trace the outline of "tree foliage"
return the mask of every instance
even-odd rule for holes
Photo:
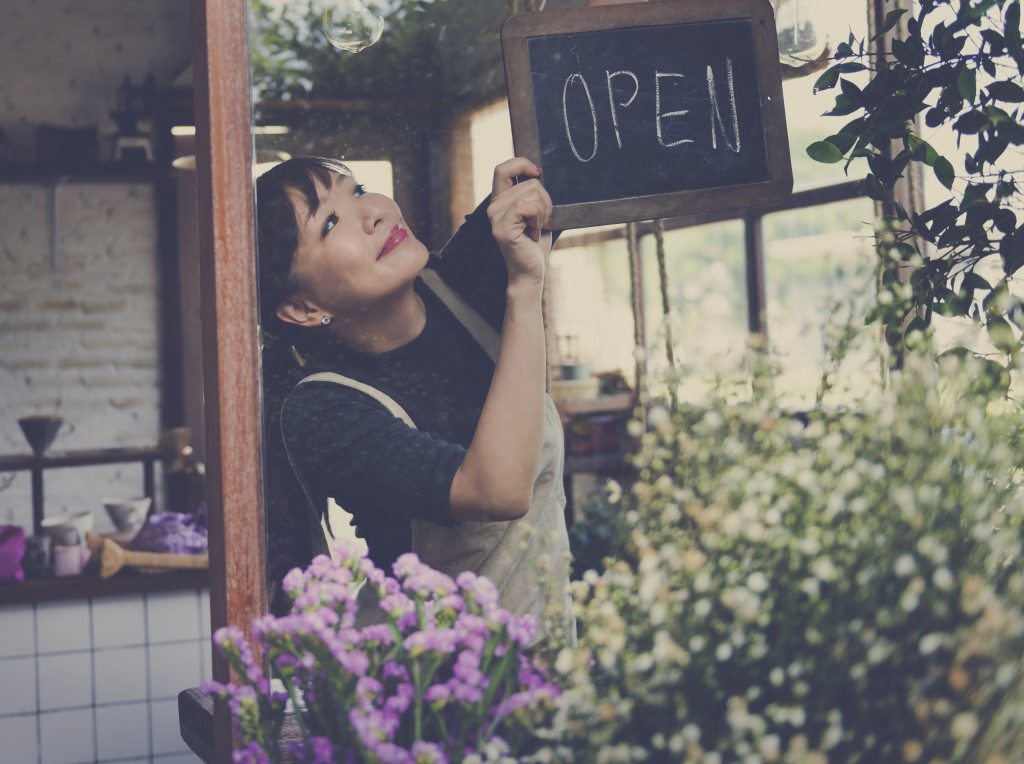
[[[897,30],[884,56],[872,57],[868,41],[851,38],[837,46],[833,63],[815,82],[815,91],[838,91],[829,115],[851,119],[834,134],[809,146],[808,155],[820,162],[867,161],[866,191],[870,197],[887,205],[892,214],[885,227],[896,232],[887,245],[890,266],[883,277],[892,282],[901,266],[913,267],[909,308],[916,311],[921,325],[930,325],[933,315],[968,316],[985,325],[994,345],[1015,360],[1019,354],[1019,339],[1010,324],[1024,330],[1024,303],[1008,289],[1013,276],[1024,266],[1024,227],[1020,222],[1024,95],[1024,48],[1021,31],[1021,0],[921,0],[912,11],[897,8],[887,13],[875,39]],[[923,211],[907,210],[894,196],[894,186],[913,163],[927,167],[949,194]],[[925,139],[933,131],[951,127],[963,156],[945,156]],[[993,284],[977,271],[978,263],[994,255],[1001,258],[1002,276]],[[903,317],[890,313],[890,332],[899,333]]]

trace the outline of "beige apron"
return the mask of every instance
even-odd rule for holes
[[[545,392],[545,418],[541,453],[529,512],[520,520],[500,522],[468,522],[451,528],[420,520],[412,520],[412,549],[426,564],[453,577],[467,569],[492,580],[499,589],[500,605],[518,614],[532,613],[542,625],[536,642],[558,636],[575,645],[576,635],[568,589],[570,552],[564,514],[566,501],[563,480],[564,456],[564,434],[559,414],[550,395]],[[419,274],[423,280],[496,363],[500,346],[500,335],[429,267]],[[336,373],[325,372],[309,376],[298,382],[327,381],[348,386],[370,395],[409,426],[415,428],[413,421],[397,402],[376,388]],[[361,597],[359,622],[372,622],[371,614],[363,612],[372,603]]]

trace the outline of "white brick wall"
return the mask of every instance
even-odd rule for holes
[[[55,450],[155,443],[159,425],[159,306],[154,193],[149,184],[61,184],[56,195],[57,238],[52,226],[53,186],[48,184],[0,184],[0,453],[28,451],[16,420],[23,414],[56,411],[77,428],[58,437]],[[0,13],[0,72],[0,123],[16,159],[33,158],[33,128],[40,123],[82,126],[96,123],[103,137],[115,131],[107,113],[116,106],[116,90],[126,72],[137,84],[151,71],[162,88],[191,60],[189,4],[162,0],[11,0]],[[134,465],[52,471],[46,474],[46,508],[48,515],[76,509],[97,509],[97,527],[108,527],[99,499],[109,495],[132,496],[142,492],[141,467]],[[19,475],[12,486],[0,495],[0,521],[31,525],[31,508],[28,475]],[[110,141],[101,141],[101,156],[109,156]]]
[[[0,452],[26,452],[27,446],[15,420],[26,413],[58,412],[76,428],[59,436],[53,448],[67,449],[155,443],[159,429],[158,281],[153,187],[145,184],[65,184],[58,189],[59,228],[56,253],[52,251],[49,208],[53,188],[43,185],[0,185]],[[109,495],[135,496],[141,491],[141,469],[134,464],[110,467],[61,470],[46,473],[46,514],[89,508],[99,510],[98,521],[106,521],[99,499]],[[31,523],[28,475],[20,474],[8,490],[0,494],[0,522]]]

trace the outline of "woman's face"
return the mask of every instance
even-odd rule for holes
[[[396,296],[410,286],[427,262],[429,254],[427,249],[408,229],[397,203],[385,195],[366,192],[354,177],[331,171],[332,186],[329,190],[316,182],[321,205],[314,216],[299,196],[292,199],[299,231],[299,243],[292,271],[304,293],[298,296],[321,312],[313,320],[324,314],[333,316],[371,308]]]

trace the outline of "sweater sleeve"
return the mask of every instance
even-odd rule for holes
[[[450,495],[452,481],[465,456],[466,448],[410,427],[365,393],[329,382],[310,382],[298,386],[287,397],[281,410],[282,433],[288,456],[296,475],[312,495],[331,497],[354,517],[356,525],[370,517],[376,522],[385,516],[422,519],[449,526],[459,524],[451,518]]]
[[[468,302],[499,334],[503,328],[508,280],[507,264],[492,234],[487,211],[490,200],[489,194],[473,212],[466,216],[465,221],[443,247],[431,257],[430,266],[436,270],[444,282]],[[561,232],[555,231],[553,235],[552,247]]]

